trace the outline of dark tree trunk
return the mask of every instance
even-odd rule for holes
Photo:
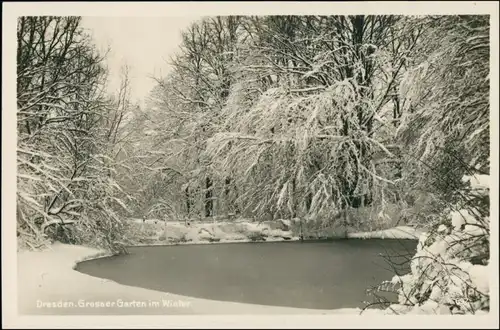
[[[296,182],[295,177],[292,181],[292,210],[291,217],[292,219],[296,218],[297,214],[297,210],[296,189]]]
[[[191,211],[191,204],[192,202],[190,196],[189,189],[187,186],[185,189],[186,205],[188,217]]]
[[[213,195],[212,186],[212,182],[211,180],[208,176],[206,179],[206,190],[205,199],[206,197],[205,204],[205,216],[210,218],[213,214],[213,198],[212,200]]]
[[[225,180],[225,195],[226,201],[228,200],[230,191],[231,178],[230,177],[226,177]]]
[[[362,15],[358,15],[352,18],[353,29],[352,34],[352,39],[356,52],[356,57],[361,59],[362,65],[364,69],[364,75],[357,73],[356,78],[355,76],[358,86],[362,88],[359,93],[360,101],[366,98],[371,98],[371,76],[373,69],[372,60],[361,50],[361,46],[366,42],[364,32],[368,23],[366,17]],[[366,107],[361,101],[356,107],[357,111],[358,122],[361,128],[366,132],[367,136],[371,137],[373,128],[373,115],[367,112]],[[367,193],[359,196],[354,196],[350,195],[349,202],[349,206],[356,208],[365,206],[371,204],[371,188],[369,185]],[[364,166],[368,167],[370,163],[371,154],[370,153],[369,146],[363,143],[358,143],[357,148],[359,151],[359,156]],[[350,194],[354,193],[354,189],[352,189]]]
[[[231,179],[230,177],[226,177],[225,179],[224,198],[224,202],[226,209],[226,213],[230,213],[230,196],[229,198],[230,190]]]
[[[393,111],[393,123],[395,128],[399,127],[402,111],[401,113],[400,101],[398,96],[396,95],[393,99],[394,108]],[[397,153],[397,158],[398,158],[395,166],[396,168],[395,178],[397,179],[402,178],[402,158],[400,154],[400,153],[399,149]]]
[[[313,199],[312,193],[308,193],[306,196],[305,205],[306,203],[306,209],[307,213],[309,213],[311,209],[312,203],[312,197]]]

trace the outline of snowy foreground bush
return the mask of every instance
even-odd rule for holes
[[[470,188],[461,196],[462,203],[447,211],[448,216],[428,232],[421,235],[418,245],[416,254],[411,258],[411,273],[403,276],[395,276],[392,280],[381,285],[398,285],[398,304],[391,305],[387,311],[391,313],[432,314],[476,314],[489,312],[489,234],[489,191],[488,184],[489,176],[483,175],[474,177],[464,177],[464,181],[470,183]]]

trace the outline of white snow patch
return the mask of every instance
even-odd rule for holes
[[[447,230],[447,229],[446,225],[442,224],[438,227],[438,231],[437,229],[438,232],[443,232]]]
[[[292,220],[288,219],[281,219],[278,221],[280,221],[288,227],[290,228],[291,227],[293,223],[292,224]]]
[[[350,238],[373,239],[418,239],[421,234],[422,234],[422,230],[417,229],[409,226],[399,226],[393,228],[382,230],[368,232],[352,233],[348,233],[347,237]]]
[[[486,295],[489,295],[489,264],[488,266],[478,265],[473,265],[468,271],[472,282],[476,289],[480,292]]]
[[[474,189],[483,190],[489,189],[489,183],[490,179],[489,175],[481,175],[477,174],[479,175],[469,176],[464,176],[462,180],[464,182],[468,182],[470,183],[472,188]]]
[[[461,226],[465,224],[466,221],[463,215],[458,211],[454,211],[452,212],[451,213],[451,218],[453,227],[457,230],[461,228]]]

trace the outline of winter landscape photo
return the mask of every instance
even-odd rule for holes
[[[492,272],[490,236],[490,187],[494,184],[490,140],[490,15],[252,15],[162,16],[155,17],[21,16],[17,18],[16,70],[17,122],[17,188],[16,201],[17,307],[19,315],[356,315],[489,315]]]

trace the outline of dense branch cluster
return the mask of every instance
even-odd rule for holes
[[[139,154],[151,170],[154,185],[143,186],[154,198],[148,200],[169,205],[175,214],[190,217],[224,216],[238,211],[243,216],[334,220],[332,214],[343,212],[347,221],[352,210],[365,207],[395,206],[400,209],[402,218],[421,221],[444,202],[449,202],[466,169],[488,171],[489,136],[488,105],[488,19],[482,16],[418,17],[417,16],[312,16],[218,17],[201,19],[184,32],[180,52],[170,60],[174,70],[168,75],[157,79],[158,83],[150,98],[148,132],[143,142],[153,147]],[[368,222],[377,220],[381,212],[377,212]]]
[[[115,165],[113,152],[124,110],[123,95],[117,102],[108,98],[103,94],[106,70],[103,64],[103,59],[94,48],[90,38],[81,30],[79,17],[21,17],[18,22],[17,66],[18,144],[17,154],[18,170],[18,234],[21,243],[35,248],[49,239],[59,239],[64,241],[89,243],[93,241],[102,246],[114,246],[117,242],[112,236],[119,233],[120,221],[118,208],[125,205],[119,198],[122,193],[114,178]]]

